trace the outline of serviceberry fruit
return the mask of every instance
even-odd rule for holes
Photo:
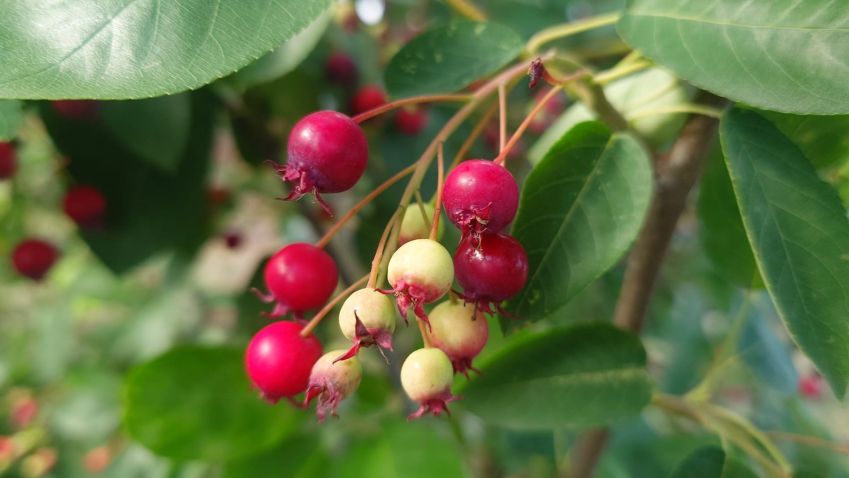
[[[53,108],[57,114],[67,119],[83,121],[91,121],[97,119],[99,112],[99,102],[92,100],[57,100],[51,102]]]
[[[48,242],[38,239],[31,238],[20,242],[15,248],[12,254],[12,259],[14,267],[21,275],[37,281],[42,279],[55,262],[58,257],[58,251]]]
[[[330,208],[321,198],[320,193],[332,193],[345,191],[353,187],[365,171],[368,159],[368,148],[366,139],[360,126],[346,115],[332,111],[319,111],[302,118],[294,127],[290,133],[288,141],[288,159],[284,166],[273,164],[282,180],[292,184],[292,191],[284,200],[296,200],[311,192],[327,214],[332,215]]]
[[[13,176],[17,170],[17,155],[14,143],[8,142],[0,142],[0,180],[7,179]]]
[[[361,347],[377,345],[381,353],[385,350],[393,350],[392,335],[395,329],[395,311],[391,300],[381,292],[370,288],[358,290],[349,296],[342,305],[339,315],[339,326],[344,336],[353,342],[350,349],[336,357],[336,360],[346,360],[356,355]]]
[[[418,134],[424,129],[427,124],[428,118],[428,111],[422,108],[413,106],[405,107],[398,110],[394,117],[394,124],[397,130],[404,134],[414,136]]]
[[[483,234],[477,242],[472,236],[461,240],[453,258],[457,281],[464,289],[463,299],[475,303],[479,309],[491,314],[494,308],[500,311],[499,304],[518,293],[526,283],[528,271],[528,260],[525,250],[517,240],[505,234]]]
[[[503,166],[487,160],[469,160],[459,164],[446,178],[443,193],[443,203],[449,219],[466,235],[470,234],[477,236],[485,232],[500,232],[513,220],[517,210],[519,193],[517,184],[514,178]]]
[[[406,208],[399,233],[399,246],[411,241],[417,239],[425,239],[429,237],[434,211],[434,204],[426,203],[421,205],[413,204]],[[444,230],[442,221],[438,224],[437,235],[437,239],[441,238]]]
[[[419,403],[419,407],[415,412],[408,416],[408,421],[417,418],[429,413],[439,416],[442,412],[449,413],[447,403],[457,399],[451,393],[450,389],[453,379],[453,370],[451,362],[446,354],[438,348],[422,348],[411,353],[403,363],[400,374],[401,385],[410,399]]]
[[[428,318],[423,305],[440,299],[450,288],[454,278],[453,263],[448,252],[439,242],[428,239],[417,239],[402,245],[391,257],[388,266],[388,280],[392,288],[399,311],[406,321],[409,308],[413,308],[415,315],[429,325]]]
[[[462,373],[468,377],[468,370],[477,371],[472,366],[472,359],[478,355],[486,344],[489,334],[487,319],[478,311],[474,305],[459,301],[455,302],[445,301],[434,308],[428,316],[432,327],[426,332],[433,346],[443,351],[451,361],[455,373]]]
[[[801,377],[798,382],[798,392],[804,397],[810,399],[818,399],[822,396],[823,388],[823,381],[821,376],[815,373]]]
[[[265,303],[275,302],[274,310],[268,316],[274,318],[292,312],[296,319],[301,319],[304,312],[322,306],[332,294],[338,284],[338,271],[334,260],[322,249],[307,243],[294,243],[286,246],[273,255],[266,264],[264,271],[264,278],[268,293],[264,294],[257,290],[253,290]]]
[[[106,199],[100,191],[92,186],[82,185],[71,188],[66,194],[63,201],[63,209],[66,215],[81,227],[88,228],[98,227],[102,224],[107,207],[107,203]]]
[[[358,358],[354,357],[344,361],[338,361],[338,357],[346,352],[342,350],[334,350],[323,355],[312,368],[305,397],[304,406],[308,405],[314,398],[318,397],[317,413],[318,421],[322,423],[328,414],[336,417],[336,410],[340,402],[352,394],[360,384],[362,376],[362,367]]]
[[[384,105],[387,101],[386,95],[380,87],[373,85],[366,85],[356,91],[350,102],[350,109],[353,115],[357,115]]]
[[[312,368],[322,354],[322,345],[312,334],[305,338],[300,335],[303,325],[295,322],[278,321],[264,327],[251,340],[245,353],[245,365],[248,376],[263,398],[272,404],[285,397],[290,398],[306,390]]]
[[[357,83],[358,75],[358,69],[356,64],[350,56],[345,53],[339,52],[335,52],[328,57],[325,66],[325,73],[328,81],[343,86],[351,87]]]

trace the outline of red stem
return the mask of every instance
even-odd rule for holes
[[[453,101],[462,102],[468,101],[472,95],[460,94],[451,94],[449,95],[427,95],[410,97],[390,102],[359,114],[352,118],[355,122],[360,123],[369,119],[387,112],[404,106],[422,103],[434,102],[438,102],[442,101],[447,102]]]
[[[510,151],[515,145],[521,137],[533,119],[552,97],[562,89],[562,86],[558,85],[551,88],[541,100],[537,103],[533,109],[520,125],[511,137],[507,144],[500,152],[494,161],[498,164],[503,165]]]

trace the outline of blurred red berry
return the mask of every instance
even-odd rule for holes
[[[352,98],[350,104],[350,109],[353,115],[357,115],[384,105],[387,101],[386,95],[382,89],[375,85],[366,85],[359,89]]]
[[[52,245],[45,241],[38,239],[30,238],[19,243],[15,248],[12,254],[12,260],[14,267],[21,275],[37,281],[42,279],[54,263],[58,256],[58,252]]]
[[[0,180],[9,178],[13,176],[17,169],[17,158],[16,149],[14,143],[8,142],[0,142]]]
[[[81,227],[86,228],[92,228],[102,225],[107,207],[107,203],[106,199],[100,191],[95,187],[83,185],[72,187],[67,193],[63,201],[63,207],[65,214]]]
[[[332,83],[350,87],[356,85],[358,78],[358,69],[355,62],[347,53],[337,52],[330,55],[327,60],[325,66],[325,73],[328,80]]]

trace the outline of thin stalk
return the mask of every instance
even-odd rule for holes
[[[494,161],[498,164],[503,165],[510,151],[518,141],[533,119],[545,106],[550,99],[562,89],[562,86],[558,85],[551,88],[541,100],[537,103],[533,109],[523,121],[511,137],[507,144],[500,152]]]
[[[473,95],[463,94],[449,94],[447,95],[428,95],[416,96],[393,101],[364,112],[357,115],[352,118],[355,122],[360,123],[374,117],[384,113],[404,106],[432,102],[462,102],[469,101]]]
[[[542,45],[549,42],[562,38],[586,31],[614,24],[620,19],[620,12],[615,12],[608,14],[592,17],[551,27],[543,30],[531,37],[526,46],[526,50],[532,56],[539,52]]]
[[[363,276],[341,292],[323,307],[309,322],[302,330],[299,334],[303,337],[307,337],[321,321],[339,302],[358,289],[362,287],[362,285],[366,283],[368,276]]]
[[[476,123],[471,132],[459,149],[448,169],[449,171],[455,168],[462,160],[471,148],[474,143],[486,127],[497,109],[497,104],[493,104],[484,114],[478,122]]]
[[[628,120],[632,120],[647,117],[664,114],[696,114],[718,119],[723,115],[721,109],[695,104],[683,103],[681,104],[673,105],[649,109],[636,112],[628,115]]]
[[[429,335],[428,335],[424,321],[416,317],[415,319],[418,325],[419,330],[423,340],[424,348],[431,348],[432,346]]]
[[[781,431],[765,431],[766,435],[779,440],[788,441],[808,446],[826,449],[842,454],[849,455],[849,444],[836,443],[828,440],[817,437],[792,433]]]
[[[486,14],[469,0],[446,0],[447,4],[460,14],[471,20],[480,21],[485,21],[487,18]]]
[[[400,216],[402,218],[406,208],[399,207],[395,212],[385,227],[378,244],[374,256],[372,260],[370,272],[368,278],[368,288],[375,288],[378,281],[378,274],[382,260],[382,258],[388,238],[397,224],[395,219]]]
[[[636,61],[636,62],[621,66],[617,66],[609,70],[604,71],[594,75],[594,81],[599,84],[604,85],[652,66],[652,62],[646,60]]]
[[[506,90],[506,85],[502,83],[498,87],[499,120],[499,153],[505,148],[507,131],[507,113]]]
[[[442,205],[442,198],[444,183],[444,158],[443,143],[440,143],[438,150],[438,180],[435,198],[434,212],[431,227],[429,238],[431,240],[437,240],[439,223],[441,214],[440,213]]]

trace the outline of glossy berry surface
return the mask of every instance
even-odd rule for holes
[[[13,176],[17,170],[17,155],[15,145],[10,142],[0,142],[0,180],[7,179]]]
[[[345,53],[337,52],[330,55],[327,59],[325,66],[325,73],[328,80],[332,83],[344,86],[352,86],[357,83],[358,75],[358,69],[356,64],[350,56]]]
[[[448,219],[465,233],[479,234],[485,232],[500,232],[513,220],[518,207],[519,189],[514,177],[504,167],[487,160],[470,160],[461,163],[446,177],[443,195],[443,203]]]
[[[388,266],[388,280],[393,290],[400,313],[406,319],[408,309],[413,308],[417,317],[427,322],[427,316],[422,305],[435,301],[444,295],[450,288],[453,282],[454,275],[453,264],[449,253],[439,242],[428,239],[417,239],[400,246],[390,259]]]
[[[456,398],[451,395],[450,388],[453,381],[453,367],[447,355],[439,349],[431,347],[419,349],[411,353],[405,360],[401,368],[400,377],[402,387],[410,399],[420,404],[419,409],[408,417],[410,419],[417,418],[429,413],[437,415],[447,411],[447,403]]]
[[[48,242],[38,239],[26,239],[18,244],[15,248],[12,254],[12,260],[14,268],[22,275],[34,280],[41,280],[52,266],[58,257],[58,251]]]
[[[273,403],[284,397],[291,397],[307,390],[311,370],[322,354],[322,346],[312,334],[305,338],[300,336],[303,325],[293,322],[277,321],[263,328],[251,340],[245,353],[245,367],[250,380],[266,400]]]
[[[436,306],[430,313],[429,317],[431,328],[426,332],[430,339],[433,346],[438,348],[444,352],[452,362],[455,373],[467,374],[472,369],[472,359],[478,355],[486,344],[489,336],[489,330],[487,320],[472,304],[461,301],[446,301]]]
[[[352,114],[356,115],[384,105],[387,101],[386,95],[380,87],[373,85],[366,85],[356,91],[356,92],[351,99],[350,108]]]
[[[515,295],[523,288],[527,280],[528,270],[528,259],[523,246],[515,239],[505,234],[483,234],[478,242],[475,238],[469,237],[460,242],[454,256],[454,264],[457,281],[463,288],[467,299],[482,303],[498,303]]]
[[[67,119],[74,120],[81,120],[90,121],[96,119],[99,113],[99,105],[97,101],[91,100],[57,100],[51,102],[53,108],[57,114]]]
[[[291,311],[297,316],[308,310],[320,307],[326,302],[337,286],[338,280],[338,271],[334,260],[322,249],[307,243],[294,243],[284,247],[269,259],[264,270],[265,283],[270,296],[265,298],[267,302],[276,301],[275,310],[270,315],[277,318]]]
[[[339,326],[344,336],[352,342],[352,347],[343,354],[338,355],[336,360],[345,360],[356,355],[361,347],[376,345],[382,350],[393,350],[392,336],[396,325],[396,318],[395,309],[391,299],[380,291],[370,288],[364,288],[353,293],[344,301],[339,314]]]
[[[63,209],[66,215],[79,225],[83,227],[92,227],[102,224],[106,212],[107,204],[106,199],[99,190],[91,186],[82,185],[71,188],[66,194],[63,200]]]
[[[405,107],[398,110],[393,121],[396,128],[401,133],[409,135],[417,135],[426,127],[428,119],[428,112],[424,109],[416,107]]]
[[[339,362],[336,357],[346,352],[342,350],[334,350],[323,355],[313,366],[310,376],[304,403],[308,405],[313,399],[318,398],[317,415],[319,422],[323,421],[328,415],[336,416],[336,410],[340,402],[352,394],[358,387],[362,378],[362,367],[359,360],[355,357]]]

